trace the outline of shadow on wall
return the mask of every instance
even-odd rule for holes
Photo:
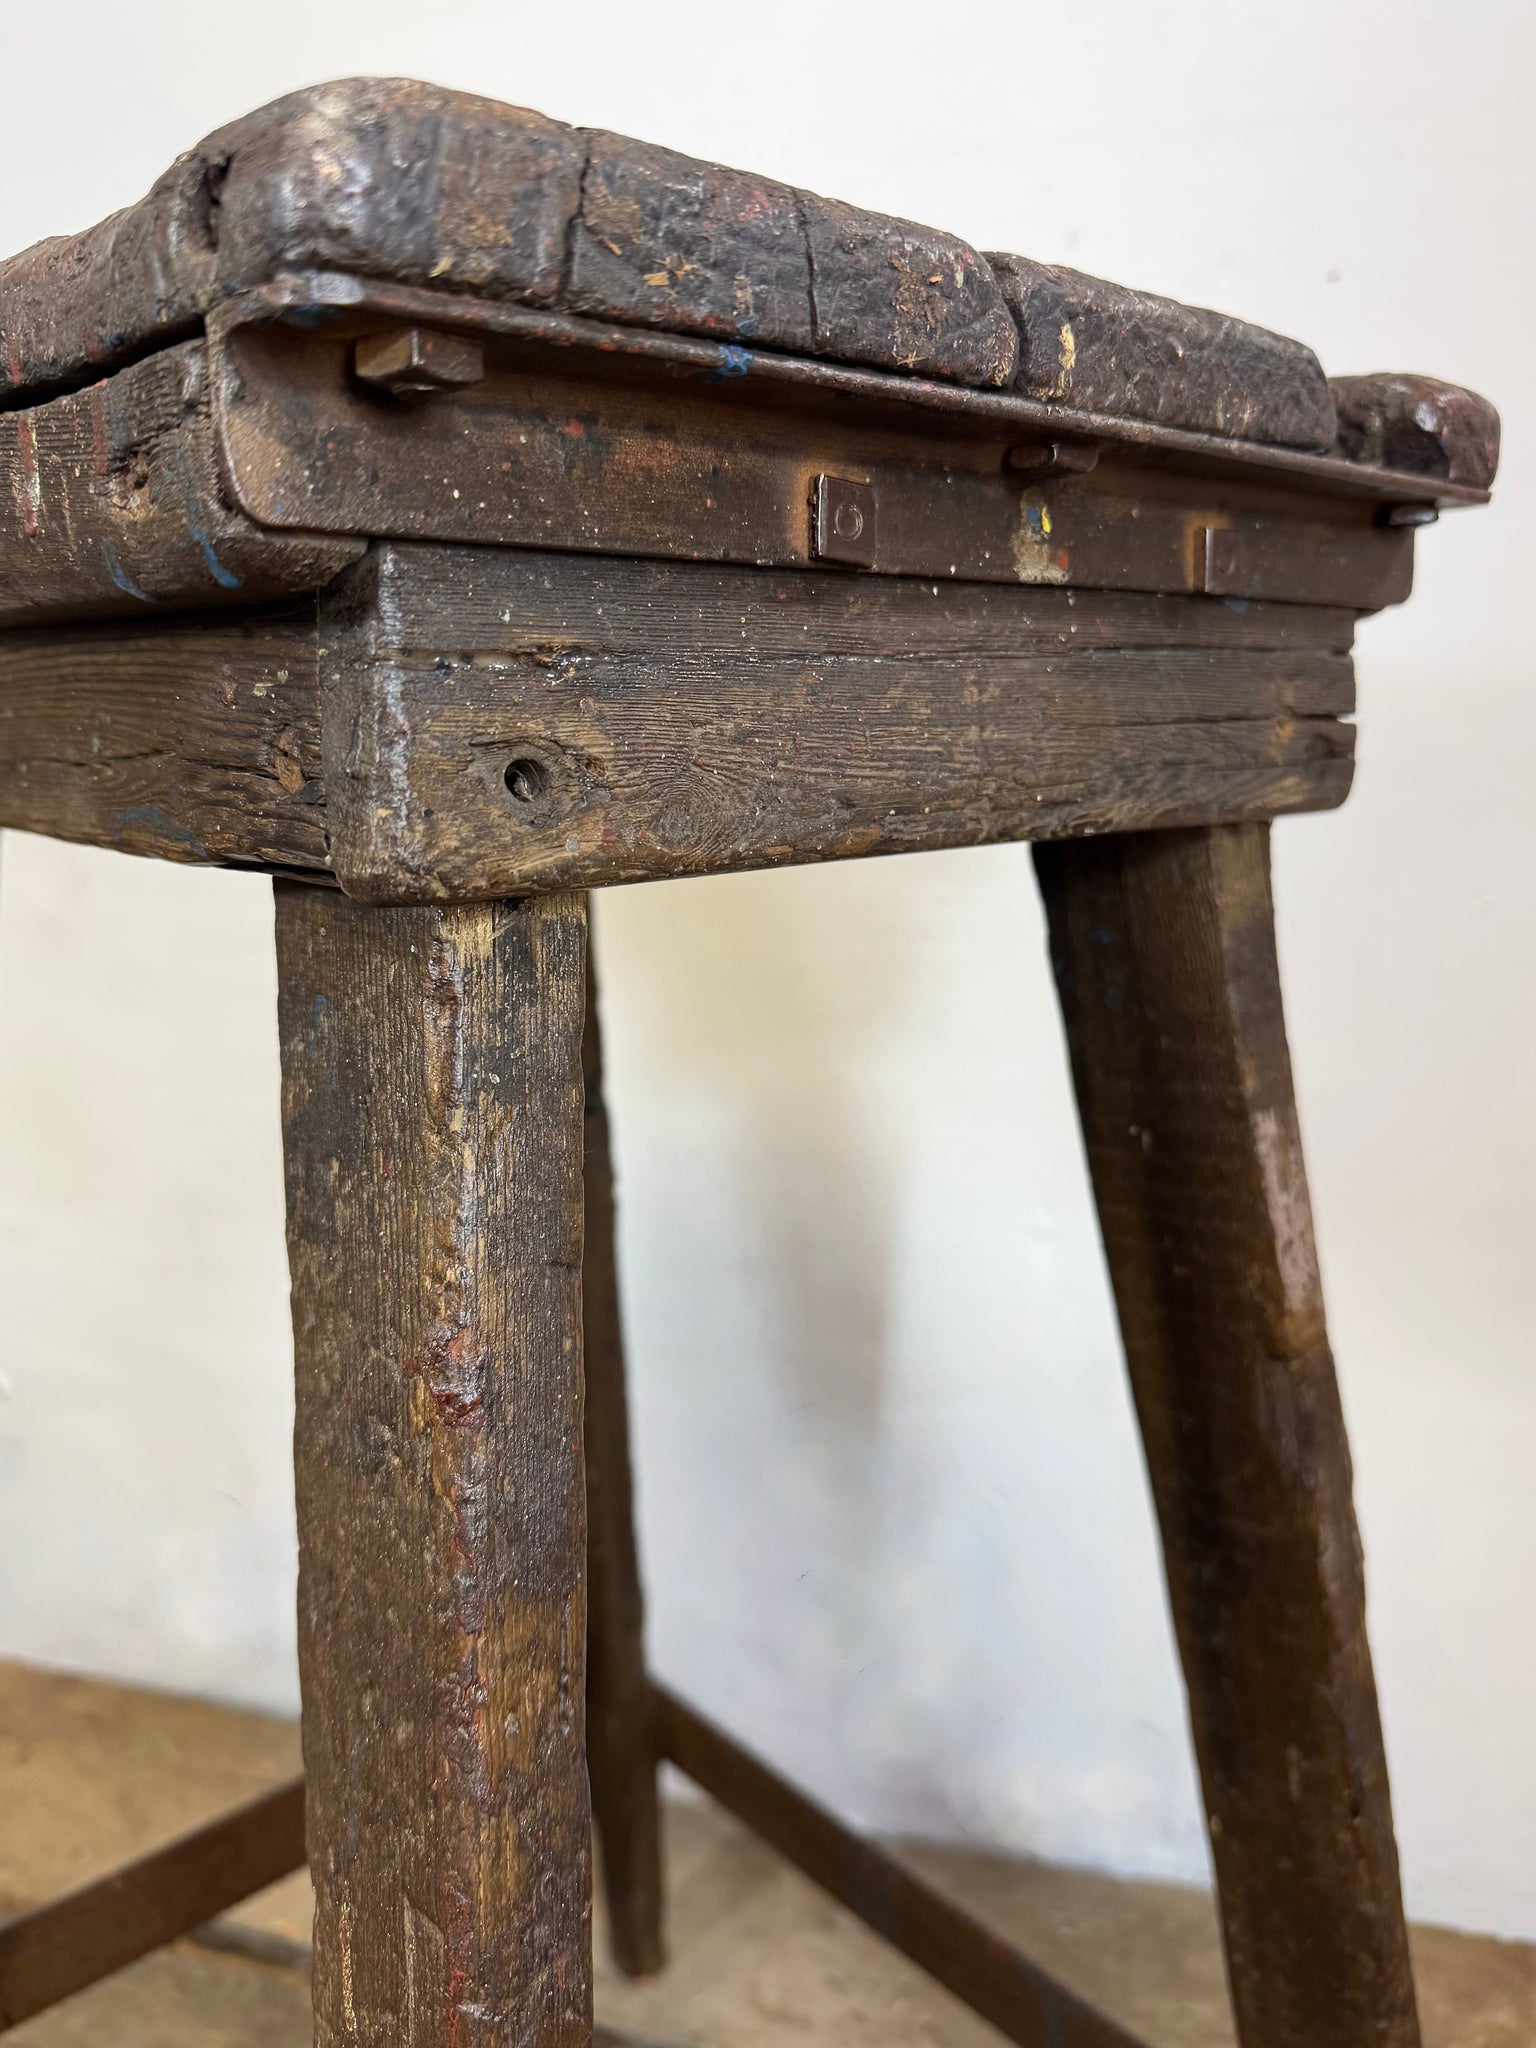
[[[703,1469],[736,1460],[747,1512],[710,1532],[723,1553],[769,1534],[804,1572],[833,1557],[850,1597],[841,1624],[856,1626],[857,1594],[877,1565],[878,1473],[898,1250],[904,1135],[884,1114],[878,1081],[904,1031],[902,993],[911,978],[913,931],[899,918],[866,925],[844,892],[807,889],[805,876],[764,875],[629,891],[599,899],[597,944],[613,1070],[625,1237],[641,1237],[648,1251],[626,1263],[627,1299],[652,1278],[667,1287],[660,1347],[685,1385]],[[640,1135],[647,1162],[633,1161],[629,1134]],[[749,1583],[754,1560],[735,1559]],[[838,972],[852,953],[861,972]]]
[[[1150,1838],[1198,1873],[1203,1857],[1146,1495],[1091,1210],[1027,850],[1016,847],[653,886],[602,896],[597,928],[619,1183],[621,1253],[655,1662],[668,1677],[862,1824],[1077,1854],[1093,1839],[1112,1861]]]

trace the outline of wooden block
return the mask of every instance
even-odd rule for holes
[[[223,171],[200,149],[181,156],[144,198],[83,232],[51,237],[0,263],[0,405],[29,403],[81,385],[158,347],[163,349],[195,334],[212,291],[217,197]]]
[[[1011,381],[1019,342],[1001,292],[986,262],[965,243],[942,232],[802,193],[808,241],[817,352],[843,361],[866,362],[969,385],[1002,386]]]
[[[594,133],[573,240],[571,275],[564,302],[580,313],[891,368],[982,386],[1006,384],[1018,345],[1002,296],[978,253],[954,237],[610,134]]]
[[[357,78],[306,89],[282,98],[210,136],[176,163],[144,199],[83,234],[53,239],[0,264],[0,396],[70,384],[189,333],[216,300],[282,272],[332,268],[492,296],[549,302],[560,286],[568,226],[575,212],[584,150],[575,132],[536,113],[412,81]]]
[[[277,921],[285,1138],[297,1372],[296,1469],[300,1548],[300,1652],[311,1865],[317,1892],[314,1973],[317,2044],[388,2042],[399,2048],[587,2048],[590,2035],[590,1813],[584,1755],[585,1568],[581,1381],[583,898],[443,911],[373,912],[311,887],[277,885]]]
[[[394,279],[499,299],[549,304],[559,293],[585,151],[580,136],[566,126],[530,110],[409,80],[365,78],[339,81],[297,92],[248,117],[202,146],[211,163],[227,165],[217,219],[217,282],[223,296],[286,272],[328,269]]]
[[[173,167],[142,201],[82,235],[48,241],[0,265],[0,396],[53,391],[188,334],[218,301],[285,273],[327,270],[540,305],[558,301],[612,318],[718,333],[981,385],[1007,382],[1017,345],[1011,321],[985,262],[958,239],[623,138],[574,130],[533,112],[403,79],[350,79],[292,93],[209,137]],[[819,272],[814,315],[809,274]]]
[[[1362,1558],[1351,1498],[1350,1459],[1324,1317],[1276,968],[1266,829],[1242,826],[1040,847],[1036,853],[1087,1149],[1154,1496],[1204,1791],[1241,2048],[1420,2048],[1384,1756],[1365,1622]]]
[[[588,136],[589,154],[579,215],[573,229],[568,304],[573,311],[623,323],[637,323],[810,354],[815,346],[809,258],[798,197],[790,187],[598,131]]]
[[[1497,474],[1500,450],[1500,418],[1496,409],[1477,393],[1427,377],[1381,372],[1375,375],[1332,379],[1331,387],[1338,411],[1338,449],[1350,459],[1423,477],[1488,488]]]
[[[187,614],[173,620],[0,634],[0,825],[176,861],[326,870],[329,862],[321,771],[316,620],[312,601],[253,613]]]
[[[310,604],[0,634],[0,824],[159,857],[330,873],[332,830],[373,864],[373,888],[393,874],[392,833],[444,776],[451,798],[406,865],[449,860],[435,883],[409,873],[408,887],[502,886],[544,887],[568,873],[616,879],[1073,829],[1098,816],[1152,816],[1174,804],[1288,807],[1339,799],[1349,776],[1349,615],[1300,607],[936,585],[826,573],[779,576],[665,563],[609,562],[596,577],[565,556],[387,549],[338,595],[325,632],[335,761],[323,764],[317,619]],[[413,763],[372,810],[357,805],[381,759],[352,758],[349,728],[388,680],[388,663],[401,670],[397,739]],[[575,828],[546,809],[574,746],[615,765],[581,789]],[[533,748],[504,755],[556,771],[527,804],[482,770],[508,739]],[[1059,775],[1075,759],[1079,785]]]
[[[115,612],[150,614],[160,607],[245,603],[317,587],[363,551],[355,538],[265,531],[227,502],[215,452],[204,343],[194,340],[164,351],[92,387],[30,409],[0,414],[0,475],[10,483],[0,558],[0,624],[24,623],[50,611],[78,617]]]
[[[323,750],[333,862],[345,889],[371,902],[474,898],[799,861],[1272,814],[1342,802],[1352,773],[1352,673],[1337,619],[1311,620],[1312,648],[1296,646],[1289,623],[1207,601],[1074,604],[1068,591],[1027,592],[623,562],[594,565],[567,556],[381,547],[337,593],[323,625]],[[1104,645],[1130,619],[1139,647]]]
[[[752,349],[786,350],[983,389],[1009,385],[1066,407],[1297,448],[1327,448],[1336,424],[1328,389],[1311,351],[1250,325],[1019,257],[984,258],[957,237],[622,137],[573,129],[533,112],[406,79],[342,79],[291,94],[216,132],[178,160],[143,199],[83,234],[50,240],[0,264],[0,406],[36,403],[193,336],[224,301],[287,276],[341,277],[432,289],[447,320],[467,295],[725,338],[735,347],[720,374],[745,375]]]
[[[1326,449],[1335,437],[1334,405],[1321,364],[1304,345],[1237,319],[1113,284],[1070,269],[1003,253],[989,256],[1021,335],[1015,388],[1041,401],[1240,439],[1311,449]]]

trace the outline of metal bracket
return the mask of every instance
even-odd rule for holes
[[[1207,595],[1230,596],[1242,594],[1242,557],[1240,535],[1230,527],[1207,526],[1203,530],[1203,544],[1197,551],[1197,587]]]
[[[819,560],[867,569],[875,567],[878,528],[875,492],[872,485],[827,474],[816,476],[813,495],[811,553]]]

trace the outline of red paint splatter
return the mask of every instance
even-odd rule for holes
[[[37,537],[41,502],[41,483],[34,427],[30,419],[24,414],[19,418],[17,433],[20,468],[18,500],[25,534],[30,538]]]

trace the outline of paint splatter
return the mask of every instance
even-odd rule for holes
[[[104,560],[113,583],[126,594],[141,602],[152,604],[157,600],[140,587],[123,567],[110,541],[103,540],[101,545]]]

